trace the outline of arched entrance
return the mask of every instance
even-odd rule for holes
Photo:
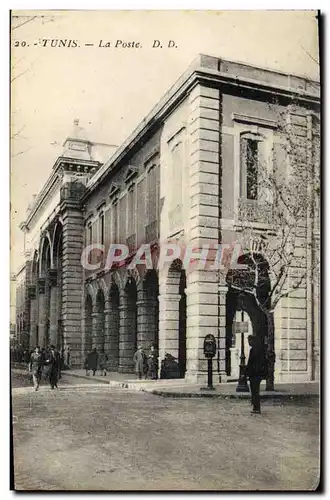
[[[96,298],[96,306],[95,319],[94,324],[95,328],[93,328],[93,347],[95,347],[99,353],[104,352],[105,334],[105,300],[104,295],[102,290],[98,290]]]
[[[128,279],[121,296],[120,309],[120,329],[119,352],[119,372],[134,372],[134,364],[133,359],[134,353],[137,348],[137,288],[134,279],[130,277]]]
[[[107,319],[108,323],[107,334],[105,345],[105,351],[108,355],[109,367],[110,371],[118,371],[119,353],[119,328],[120,324],[119,311],[119,290],[116,284],[114,282],[111,286],[109,294],[109,307]]]
[[[51,257],[50,242],[46,235],[42,241],[41,248],[38,288],[38,323],[39,327],[38,330],[40,347],[45,347],[49,345],[50,338],[49,337],[50,290],[49,272],[51,268]]]
[[[267,349],[269,340],[268,335],[268,322],[266,313],[262,309],[262,307],[268,309],[269,305],[269,300],[270,282],[268,270],[269,267],[267,262],[261,254],[244,254],[238,258],[238,263],[246,265],[246,269],[233,269],[228,272],[227,277],[228,290],[226,298],[226,371],[228,376],[232,375],[232,362],[231,349],[235,343],[234,337],[238,330],[247,330],[243,332],[244,337],[251,333],[259,337],[264,348]],[[252,294],[255,289],[256,273],[256,266],[257,268],[258,276],[256,292],[257,298]],[[251,324],[250,328],[243,323]],[[239,318],[239,312],[244,315]],[[249,318],[244,318],[245,313]],[[243,344],[246,345],[246,339]]]
[[[50,309],[51,307],[50,327],[51,331],[52,343],[56,345],[62,352],[64,348],[64,343],[62,323],[62,270],[63,248],[63,225],[58,221],[54,231],[53,244],[53,264],[54,268],[51,282]]]
[[[92,300],[90,296],[91,295],[87,295],[85,302],[85,325],[84,346],[84,358],[86,357],[88,353],[92,350],[92,327],[93,329],[92,320]]]
[[[138,292],[138,323],[137,327],[138,335],[138,344],[140,344],[147,350],[149,350],[152,344],[158,351],[159,337],[159,304],[158,297],[159,293],[158,278],[157,272],[154,270],[148,270],[145,276],[141,287]]]
[[[182,268],[182,264],[181,260],[177,259],[170,266],[166,282],[166,287],[170,290],[170,294],[166,296],[164,306],[165,312],[168,306],[168,317],[170,318],[167,322],[168,326],[166,342],[168,346],[165,350],[163,362],[163,368],[161,371],[161,377],[168,378],[184,378],[186,370],[186,324],[187,320],[186,303],[186,277],[185,272]]]

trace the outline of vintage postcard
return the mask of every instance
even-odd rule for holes
[[[320,425],[319,421],[320,335],[320,92],[319,11],[207,11],[31,10],[11,12],[11,316],[10,339],[13,457],[11,489],[22,491],[306,491],[320,488]]]

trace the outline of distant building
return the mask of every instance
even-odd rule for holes
[[[302,78],[202,55],[195,61],[123,144],[116,149],[90,141],[77,121],[60,157],[55,162],[50,177],[30,208],[22,228],[25,233],[27,262],[17,283],[26,283],[26,296],[21,291],[17,315],[20,337],[32,347],[49,343],[71,347],[73,366],[81,367],[86,353],[93,347],[107,352],[112,371],[131,372],[133,368],[133,352],[139,344],[147,348],[153,343],[158,348],[161,361],[169,353],[177,360],[179,375],[193,381],[205,381],[207,365],[203,352],[203,339],[207,333],[215,334],[219,354],[214,360],[214,371],[225,381],[231,374],[231,366],[232,332],[236,309],[229,314],[228,285],[213,270],[195,270],[186,274],[179,258],[168,268],[139,271],[128,269],[127,264],[86,270],[80,262],[85,246],[95,244],[104,245],[106,255],[111,243],[126,244],[129,249],[128,263],[142,243],[151,245],[153,259],[161,242],[169,241],[199,248],[205,243],[233,242],[239,230],[239,222],[252,202],[251,223],[260,234],[267,233],[267,204],[251,195],[247,174],[250,166],[241,160],[242,147],[255,151],[274,151],[274,162],[280,161],[282,153],[276,131],[276,118],[294,99],[299,109],[299,126],[308,146],[315,134],[312,115],[318,116],[320,103],[319,84]],[[276,331],[274,348],[277,355],[275,378],[282,381],[316,379],[319,363],[318,288],[307,282],[298,290],[294,298],[284,299],[275,315]],[[255,306],[242,305],[250,321],[249,331],[257,329]],[[88,263],[97,264],[99,257],[94,253]]]

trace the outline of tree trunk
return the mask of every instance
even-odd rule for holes
[[[266,379],[266,391],[274,391],[274,377],[275,361],[276,355],[275,357],[274,340],[275,327],[274,318],[274,313],[269,311],[265,311],[267,317],[268,327],[268,345],[267,349],[268,365],[268,375]]]

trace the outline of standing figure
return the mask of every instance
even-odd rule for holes
[[[267,373],[267,364],[265,354],[261,346],[259,339],[256,336],[250,335],[248,337],[248,341],[251,348],[250,349],[249,357],[246,368],[246,374],[249,379],[251,395],[252,413],[257,414],[261,414],[260,399],[260,384],[262,379],[266,377]]]
[[[145,353],[144,353],[141,345],[140,345],[135,353],[133,357],[133,359],[135,366],[135,371],[139,378],[140,379],[142,379],[142,376],[145,375],[146,359]]]
[[[107,364],[108,358],[107,354],[104,353],[104,349],[102,349],[98,359],[99,365],[99,369],[101,373],[101,377],[102,375],[106,376],[107,374]]]
[[[156,349],[154,345],[151,345],[150,350],[148,357],[148,377],[152,379],[153,380],[157,380],[158,376],[158,355]]]
[[[50,348],[49,354],[47,358],[46,363],[48,366],[48,377],[51,389],[58,388],[57,384],[59,376],[60,368],[60,355],[56,350],[54,345],[51,345]]]
[[[71,348],[70,346],[66,346],[64,352],[64,362],[67,369],[70,369],[71,367]]]
[[[96,348],[93,348],[91,352],[88,354],[87,365],[87,371],[92,370],[93,374],[94,377],[98,366],[98,354]]]
[[[29,365],[29,370],[32,374],[33,384],[36,392],[39,388],[41,378],[42,364],[42,359],[39,347],[36,347],[34,351],[31,355]]]

